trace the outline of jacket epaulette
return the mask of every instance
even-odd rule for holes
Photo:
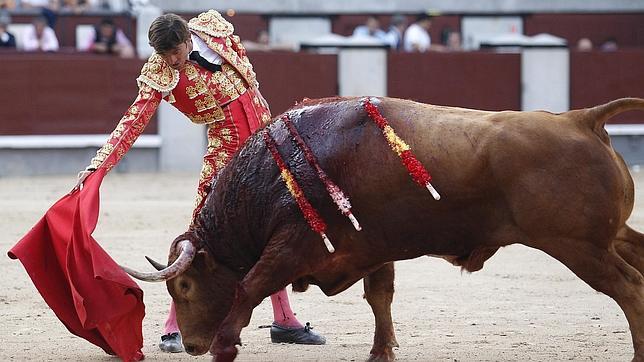
[[[141,73],[137,79],[139,86],[143,83],[160,92],[169,92],[175,88],[179,81],[179,71],[172,68],[165,62],[161,56],[155,53],[147,61],[142,68]]]
[[[220,13],[214,10],[210,10],[200,14],[196,17],[189,20],[188,25],[189,29],[207,34],[211,36],[220,38],[232,35],[234,31],[233,25],[222,17]]]

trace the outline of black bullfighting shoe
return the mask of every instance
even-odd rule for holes
[[[161,336],[161,341],[159,345],[160,350],[164,352],[173,353],[183,352],[183,347],[180,332],[175,332]]]
[[[307,322],[305,327],[301,328],[294,328],[282,327],[274,323],[271,325],[270,334],[272,343],[287,343],[298,344],[321,345],[326,343],[325,337],[317,333],[313,332],[309,322]]]

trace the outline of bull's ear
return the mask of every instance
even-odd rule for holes
[[[196,263],[201,268],[206,268],[206,270],[213,271],[217,269],[217,264],[216,262],[206,250],[202,249],[197,252],[197,253],[194,260],[193,259],[193,264]]]

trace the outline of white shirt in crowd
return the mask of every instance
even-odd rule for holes
[[[412,52],[417,51],[424,52],[428,50],[431,44],[431,40],[430,36],[426,30],[417,24],[415,23],[409,26],[405,32],[404,37],[404,50],[408,52]]]
[[[89,32],[83,37],[79,40],[80,44],[79,43],[78,49],[82,51],[90,51],[95,42],[96,36],[96,30]],[[132,47],[131,43],[127,37],[121,29],[116,29],[116,44],[122,46]]]
[[[400,50],[402,47],[403,34],[401,32],[397,27],[392,26],[387,33],[385,33],[384,39],[387,44],[393,49]]]
[[[353,34],[352,33],[353,36],[362,37],[374,37],[382,41],[385,41],[386,34],[383,30],[379,29],[376,29],[373,35],[371,34],[369,29],[368,27],[364,25],[360,25],[355,28]]]
[[[39,39],[37,36],[35,27],[31,26],[25,30],[23,38],[23,49],[26,51],[59,51],[59,45],[58,40],[53,29],[49,27],[45,27],[43,32],[42,39]]]

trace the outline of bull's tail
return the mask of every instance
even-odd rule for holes
[[[582,116],[580,120],[584,126],[593,129],[595,133],[601,136],[605,134],[604,125],[610,118],[620,113],[631,110],[644,110],[644,99],[638,98],[621,98],[605,104],[582,110]]]

